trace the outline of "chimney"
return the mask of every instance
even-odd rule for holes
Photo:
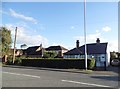
[[[100,39],[98,38],[97,37],[96,43],[100,43]]]
[[[76,43],[76,48],[79,48],[79,40],[77,40]]]

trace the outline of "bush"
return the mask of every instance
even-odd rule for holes
[[[13,64],[13,56],[8,56],[7,61],[8,62],[4,63],[10,65]]]
[[[93,58],[89,59],[91,60],[88,67],[89,69],[93,69],[95,65],[95,59]]]
[[[15,60],[14,64],[18,65],[22,64],[20,63],[22,62],[20,57],[17,57]]]
[[[24,60],[25,56],[21,56],[19,57],[15,57],[15,59],[14,64],[17,65],[21,65],[22,61],[23,58]],[[13,56],[8,56],[8,58],[6,64],[8,65],[12,65],[13,63]]]
[[[53,57],[57,56],[56,52],[52,51],[45,51],[43,57],[44,58],[55,58]]]
[[[23,58],[24,60],[25,56],[19,56],[21,57],[16,57],[15,60],[14,64],[19,65],[21,65],[22,61]]]

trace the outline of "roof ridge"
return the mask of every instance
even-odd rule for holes
[[[107,44],[109,42],[105,42],[101,43],[89,43],[86,45],[93,44]]]
[[[62,48],[67,50],[69,49],[64,48],[66,47],[60,46]]]
[[[64,47],[60,45],[55,45],[57,46],[49,46],[48,49],[53,47],[53,48],[57,47],[62,50],[64,49],[65,50],[69,50]],[[46,49],[47,49],[47,48],[46,47]]]

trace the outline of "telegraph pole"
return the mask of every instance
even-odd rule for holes
[[[17,28],[16,26],[15,33],[14,44],[14,48],[13,59],[13,63],[14,65],[15,57],[16,46],[16,42],[17,32]]]
[[[86,0],[84,0],[84,35],[85,47],[85,68],[87,71],[87,51],[86,38]]]

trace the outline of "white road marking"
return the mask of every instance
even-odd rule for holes
[[[96,75],[99,76],[114,76],[112,75]]]
[[[114,75],[91,75],[94,76],[116,76]],[[118,76],[117,73],[116,75]]]
[[[4,73],[15,75],[25,76],[29,77],[40,78],[40,76],[37,76],[25,74],[14,73],[10,72],[1,72]]]
[[[112,86],[101,85],[88,83],[81,82],[68,80],[61,80],[62,82],[66,82],[79,84],[88,85],[99,87],[110,87]]]

